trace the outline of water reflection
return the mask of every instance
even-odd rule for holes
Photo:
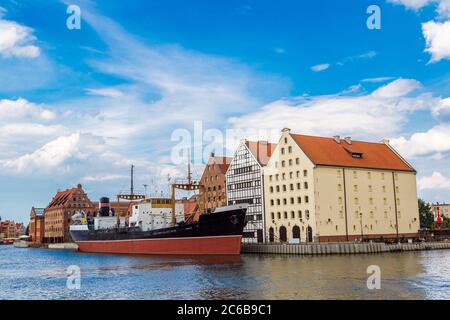
[[[221,256],[194,257],[190,256],[142,256],[86,254],[67,251],[56,251],[29,249],[20,249],[2,246],[0,250],[0,299],[450,299],[450,251],[441,251],[398,253],[380,255],[306,256],[245,255],[239,257]],[[82,290],[72,291],[66,288],[66,268],[70,265],[79,265],[82,273]],[[381,269],[381,290],[368,290],[366,284],[368,276],[366,270],[369,265],[378,265]]]

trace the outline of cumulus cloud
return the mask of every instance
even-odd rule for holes
[[[420,190],[431,189],[450,189],[450,178],[446,177],[439,172],[432,172],[434,173],[430,176],[423,177],[418,180],[418,185]]]
[[[41,50],[35,44],[36,38],[33,34],[33,29],[19,24],[13,21],[5,20],[1,17],[6,13],[0,10],[0,55],[6,58],[14,57],[31,58],[35,58],[39,56]]]
[[[279,100],[267,105],[260,110],[240,117],[231,118],[230,123],[235,129],[263,128],[274,130],[280,130],[284,127],[289,127],[296,131],[308,134],[332,136],[337,133],[352,135],[361,138],[366,138],[394,136],[399,133],[400,129],[406,120],[409,113],[418,110],[431,108],[435,103],[435,99],[426,94],[415,96],[407,96],[420,86],[420,83],[412,79],[398,79],[380,88],[369,94],[356,96],[335,95],[311,97],[301,97]]]
[[[52,120],[56,117],[55,113],[48,109],[30,102],[25,99],[20,98],[15,100],[4,99],[0,100],[0,123],[6,120],[17,119],[25,119],[23,118],[42,120]]]
[[[321,64],[315,65],[311,67],[311,70],[315,72],[320,72],[326,70],[330,67],[330,64],[326,63],[325,64]]]
[[[78,132],[70,135],[59,137],[47,143],[38,149],[31,153],[23,155],[16,159],[3,161],[3,166],[7,168],[21,173],[40,172],[46,172],[55,170],[62,172],[69,170],[71,166],[76,164],[77,161],[84,160],[92,160],[98,154],[102,154],[104,143],[102,138]]]
[[[431,58],[430,62],[437,62],[443,59],[450,59],[450,20],[442,23],[431,21],[422,24],[422,29],[426,42],[426,47],[425,51],[431,54]]]
[[[409,138],[401,137],[391,140],[391,144],[403,155],[407,157],[414,157],[432,155],[438,153],[442,153],[450,151],[450,124],[440,124],[424,132],[419,132],[412,134]]]
[[[415,90],[421,87],[421,83],[414,79],[398,79],[384,86],[379,88],[372,93],[373,96],[377,98],[395,98],[405,96]]]

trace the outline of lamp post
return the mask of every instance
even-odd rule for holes
[[[361,234],[361,242],[363,242],[363,225],[362,216],[362,212],[360,212],[360,218]]]

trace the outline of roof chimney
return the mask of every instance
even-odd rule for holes
[[[210,156],[213,157],[215,157],[215,153],[213,152],[211,152]]]
[[[346,142],[350,145],[352,144],[352,142],[351,137],[346,137],[344,138]]]
[[[336,143],[340,144],[341,143],[341,139],[339,135],[337,135],[332,138],[334,139]]]
[[[383,139],[382,142],[383,143],[387,145],[389,145],[390,144],[390,140],[388,139]]]

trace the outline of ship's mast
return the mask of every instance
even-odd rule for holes
[[[172,206],[172,226],[176,226],[176,214],[175,210],[176,208],[175,201],[176,201],[175,197],[176,189],[178,189],[186,191],[193,191],[197,190],[201,191],[204,187],[197,181],[193,181],[192,179],[191,166],[190,149],[188,155],[188,168],[187,183],[173,183],[172,186],[172,194],[171,198]],[[201,213],[204,209],[200,207],[200,211]]]
[[[130,194],[133,195],[134,193],[134,181],[133,183],[134,175],[134,165],[131,165],[131,180],[130,187],[131,185],[130,192],[131,190]]]

